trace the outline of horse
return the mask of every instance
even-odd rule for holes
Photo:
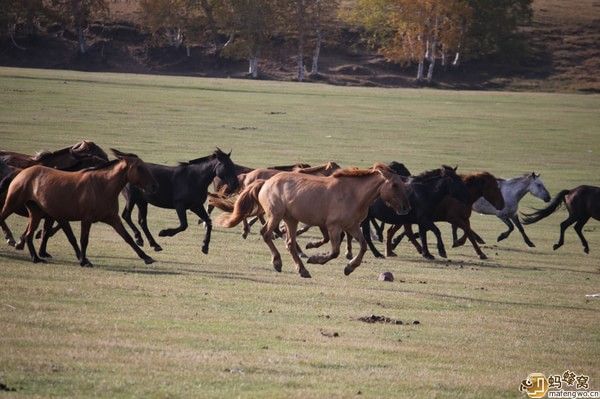
[[[70,147],[63,148],[55,151],[42,151],[33,156],[15,152],[0,151],[0,160],[12,169],[12,173],[3,173],[1,178],[7,180],[0,182],[0,195],[5,191],[4,187],[8,188],[8,185],[17,174],[23,169],[35,165],[40,165],[54,168],[66,171],[74,171],[86,168],[100,165],[108,161],[108,157],[102,148],[93,142],[84,140]],[[49,218],[45,218],[44,230],[47,234],[42,234],[42,243],[40,249],[40,256],[47,257],[51,257],[46,250],[47,241],[57,230],[52,229],[53,221]],[[16,243],[12,233],[4,221],[0,225],[5,235],[6,240],[9,245],[14,246],[18,249],[23,249],[24,245],[24,238],[22,237],[19,243]],[[76,252],[79,255],[79,249],[68,224],[64,225],[69,229],[64,231]],[[23,207],[15,213],[23,216],[28,217],[27,209]]]
[[[281,272],[282,266],[281,257],[273,242],[272,233],[282,220],[286,223],[286,245],[296,265],[297,271],[302,278],[311,278],[310,274],[303,264],[297,252],[296,231],[299,222],[320,227],[326,229],[331,240],[332,249],[330,253],[311,256],[307,262],[323,264],[339,256],[342,232],[350,234],[360,242],[361,250],[345,267],[344,274],[349,275],[359,266],[367,249],[366,242],[360,230],[360,223],[366,216],[370,205],[377,196],[391,206],[394,211],[405,215],[410,209],[403,182],[385,164],[376,164],[370,169],[340,169],[328,177],[289,172],[282,172],[267,180],[258,180],[243,190],[235,203],[233,213],[223,214],[216,220],[219,225],[225,227],[232,227],[238,224],[259,206],[267,213],[268,220],[261,230],[261,234],[272,255],[272,265],[277,272]]]
[[[459,175],[465,184],[469,194],[468,202],[464,203],[451,196],[446,196],[438,205],[435,210],[434,221],[445,221],[451,224],[453,229],[460,228],[465,231],[464,239],[468,238],[473,245],[474,249],[481,259],[487,259],[487,257],[482,251],[472,233],[469,219],[472,212],[472,206],[474,202],[483,197],[498,210],[505,208],[504,200],[496,179],[493,175],[488,172],[480,172],[466,175]],[[392,237],[397,229],[395,225],[388,231],[386,250],[386,256],[396,256],[393,250],[399,243],[406,233],[412,243],[416,245],[416,241],[410,237],[412,231],[409,225],[404,227],[406,231],[400,235],[392,242]],[[453,242],[453,248],[464,244],[464,242]],[[421,246],[415,245],[417,251],[421,252]]]
[[[81,161],[88,157],[97,157],[107,161],[108,157],[104,150],[92,141],[83,140],[71,146],[54,151],[42,151],[33,156],[16,152],[4,151],[0,151],[0,160],[4,161],[7,165],[22,169],[35,165],[40,165],[57,168],[63,170],[69,170],[73,168],[77,168]]]
[[[399,215],[389,208],[382,199],[377,199],[369,208],[368,216],[363,221],[361,225],[367,244],[375,256],[382,258],[382,254],[376,249],[371,240],[369,224],[371,218],[376,218],[386,223],[397,225],[418,224],[423,256],[428,259],[434,258],[429,251],[427,244],[426,232],[431,230],[437,238],[437,245],[440,256],[446,258],[446,253],[440,231],[434,223],[435,210],[445,196],[449,195],[464,203],[468,203],[468,191],[462,180],[456,173],[456,169],[445,166],[406,179],[408,198],[412,209],[407,215]]]
[[[569,214],[568,218],[560,224],[560,234],[558,242],[552,248],[556,250],[564,244],[564,234],[566,229],[575,222],[574,228],[581,241],[585,253],[589,254],[589,245],[583,234],[583,228],[590,218],[600,220],[600,187],[586,185],[582,185],[570,190],[563,190],[559,192],[546,208],[537,210],[529,214],[522,214],[524,217],[523,223],[527,225],[534,223],[548,216],[553,213],[564,203]]]
[[[80,265],[91,267],[91,263],[87,258],[86,254],[91,224],[99,221],[111,225],[134,250],[139,257],[148,265],[155,261],[142,251],[123,227],[118,214],[118,196],[126,184],[134,184],[144,190],[151,192],[157,190],[157,184],[146,165],[137,155],[125,153],[112,149],[117,159],[100,166],[86,169],[76,172],[67,172],[38,165],[27,168],[18,174],[10,184],[4,206],[0,215],[0,221],[4,221],[8,216],[24,206],[28,209],[29,221],[26,233],[27,246],[34,263],[46,262],[37,255],[33,243],[33,235],[42,217],[47,214],[62,226],[69,221],[81,221],[81,250]]]
[[[146,164],[151,174],[158,183],[158,190],[153,193],[144,192],[132,185],[127,185],[122,193],[127,201],[121,216],[133,230],[137,245],[143,246],[143,240],[140,232],[133,223],[131,216],[134,207],[138,206],[138,222],[147,237],[149,244],[156,251],[161,251],[162,247],[154,239],[147,226],[147,219],[148,203],[163,208],[176,210],[180,223],[179,227],[161,230],[159,236],[173,236],[182,231],[186,230],[188,226],[186,211],[189,209],[205,222],[206,230],[202,248],[204,254],[208,253],[212,227],[212,222],[204,207],[208,192],[208,187],[217,175],[233,191],[238,190],[238,182],[233,163],[229,155],[218,148],[211,155],[191,160],[187,162],[180,162],[178,166],[170,166],[148,163]]]
[[[502,233],[498,236],[497,241],[499,242],[507,238],[512,233],[515,225],[520,232],[526,244],[530,247],[536,247],[526,234],[524,229],[520,222],[517,214],[519,202],[528,192],[547,203],[551,200],[551,196],[542,181],[539,174],[533,173],[509,179],[497,179],[501,191],[504,199],[505,205],[504,209],[498,210],[482,197],[473,204],[473,210],[482,214],[495,215],[503,221],[508,226],[508,230]],[[474,232],[477,241],[482,244],[486,243]],[[459,241],[464,241],[464,236]]]

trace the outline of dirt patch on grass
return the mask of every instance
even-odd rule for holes
[[[378,323],[398,325],[419,325],[420,321],[417,320],[404,322],[404,321],[380,315],[376,315],[372,314],[373,315],[358,318],[358,320],[369,324]]]

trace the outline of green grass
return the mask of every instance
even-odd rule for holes
[[[590,376],[591,389],[600,389],[600,301],[586,301],[585,294],[600,292],[600,233],[594,220],[585,229],[593,253],[585,255],[573,230],[567,232],[565,247],[552,252],[563,211],[526,229],[537,247],[529,250],[516,232],[499,245],[494,240],[505,226],[494,217],[472,216],[474,228],[488,241],[484,249],[491,259],[481,262],[469,246],[449,250],[450,261],[426,262],[404,243],[396,259],[378,260],[367,254],[364,263],[349,277],[343,276],[344,259],[337,259],[324,266],[309,265],[312,280],[299,279],[281,241],[277,241],[285,264],[281,275],[271,269],[268,249],[255,232],[244,242],[238,228],[214,230],[209,256],[200,253],[203,230],[191,216],[189,229],[174,238],[160,238],[164,251],[153,255],[159,262],[147,268],[108,226],[93,225],[88,255],[96,268],[80,269],[65,238],[57,235],[48,246],[54,258],[49,265],[33,265],[24,253],[0,244],[0,382],[18,390],[3,396],[62,397],[355,397],[419,397],[520,397],[518,385],[531,371],[558,374],[567,369]],[[419,90],[388,90],[299,84],[11,69],[0,69],[0,147],[23,152],[61,148],[87,137],[100,145],[137,153],[147,161],[170,164],[208,154],[216,146],[229,150],[237,163],[256,167],[302,161],[315,164],[333,160],[345,165],[369,166],[376,161],[402,160],[414,172],[454,163],[463,171],[487,170],[504,178],[534,170],[540,173],[551,193],[585,183],[598,185],[600,106],[599,96]],[[174,212],[150,208],[149,221],[152,232],[178,223]],[[371,313],[404,320],[408,325],[369,325],[356,320]],[[395,283],[377,282],[377,273],[388,270],[396,275]],[[12,216],[7,220],[16,233],[23,230],[25,219]],[[541,201],[527,196],[522,207],[541,206]],[[449,244],[448,226],[441,226]],[[300,241],[318,236],[313,231]]]

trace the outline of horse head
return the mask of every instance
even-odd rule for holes
[[[375,164],[372,169],[381,174],[385,180],[379,190],[379,195],[386,205],[395,211],[399,215],[404,215],[410,212],[411,208],[405,185],[400,176],[387,166],[383,164]]]
[[[126,163],[127,171],[127,180],[132,184],[151,194],[156,192],[158,189],[158,184],[152,175],[147,165],[136,154],[130,153],[124,153],[118,150],[111,148],[111,150],[116,158]]]
[[[410,171],[407,168],[404,164],[396,161],[393,161],[388,164],[388,167],[401,176],[407,177],[411,175]]]
[[[441,185],[445,187],[448,191],[449,195],[464,203],[469,203],[469,195],[468,190],[461,177],[456,173],[458,166],[452,167],[446,165],[442,165],[439,169],[439,173],[441,178]]]
[[[80,159],[86,157],[96,157],[108,162],[108,156],[100,146],[91,141],[84,140],[70,147],[69,153],[74,157]]]
[[[234,163],[230,160],[231,151],[228,153],[223,152],[218,146],[213,154],[213,156],[217,161],[215,168],[215,172],[216,176],[223,181],[227,185],[228,189],[227,191],[230,193],[237,191],[239,187],[239,183]]]
[[[545,202],[549,202],[551,199],[550,195],[539,175],[533,172],[528,176],[529,182],[528,191],[537,198],[541,199]]]

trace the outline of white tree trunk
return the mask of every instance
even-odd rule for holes
[[[318,28],[316,34],[316,41],[315,48],[313,56],[311,71],[311,74],[318,74],[318,67],[320,52],[322,37],[322,33],[320,28]]]
[[[455,57],[452,63],[453,66],[458,66],[460,62],[460,53],[458,50],[455,55]]]
[[[423,80],[424,64],[424,59],[421,59],[421,60],[418,65],[417,77],[417,81],[419,81],[419,82]]]
[[[431,42],[431,48],[429,52],[430,53],[429,62],[429,66],[427,76],[427,81],[430,82],[432,81],[436,60],[435,52],[437,44],[435,40]]]
[[[78,42],[79,46],[79,50],[81,54],[85,54],[86,52],[86,45],[84,31],[83,27],[79,24],[78,23],[77,30]]]
[[[258,76],[258,56],[254,55],[249,58],[249,72],[248,70],[249,76],[250,74],[252,78],[257,78]]]
[[[189,45],[186,45],[186,51],[187,57],[190,57],[191,55],[191,50]]]

